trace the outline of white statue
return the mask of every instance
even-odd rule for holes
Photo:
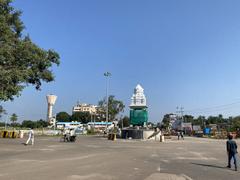
[[[146,104],[146,98],[144,94],[144,90],[141,86],[141,85],[138,84],[134,90],[134,93],[131,99],[131,103],[130,107],[144,107],[148,106]]]

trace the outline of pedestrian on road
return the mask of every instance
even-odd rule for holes
[[[180,132],[179,131],[177,133],[178,139],[179,141],[180,136]]]
[[[184,139],[183,130],[182,132],[181,130],[180,135],[181,135],[181,139],[185,140]]]
[[[29,136],[27,142],[26,141],[25,145],[29,145],[28,144],[31,139],[31,144],[34,145],[34,133],[33,129],[30,129],[29,133],[28,134]]]
[[[236,156],[238,152],[237,151],[237,145],[235,141],[233,139],[233,135],[231,134],[228,135],[228,140],[226,144],[227,151],[228,157],[228,166],[226,167],[231,168],[231,160],[233,157],[235,167],[235,171],[237,171],[237,158]]]

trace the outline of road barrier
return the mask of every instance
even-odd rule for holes
[[[1,131],[1,133],[0,133],[2,138],[7,138],[8,136],[8,131]]]
[[[18,137],[18,133],[15,131],[0,131],[0,137],[3,138],[17,138]]]
[[[8,137],[13,138],[17,138],[18,137],[18,133],[14,131],[12,131],[11,133],[10,131],[10,136]]]

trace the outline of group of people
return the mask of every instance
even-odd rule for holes
[[[76,133],[74,128],[64,128],[63,131],[63,138],[65,143],[65,141],[70,142],[75,142],[76,138]]]
[[[65,141],[70,142],[75,142],[76,138],[76,136],[75,129],[73,128],[65,128],[63,129],[63,133],[64,143]],[[24,142],[24,145],[28,145],[31,141],[31,145],[34,145],[34,133],[33,129],[30,129],[28,133],[28,138],[26,142],[25,144]]]
[[[177,133],[178,139],[179,140],[181,136],[181,139],[185,140],[184,139],[183,131],[178,131]]]

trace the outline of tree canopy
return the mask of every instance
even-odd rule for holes
[[[22,12],[15,9],[11,4],[12,0],[0,0],[0,85],[0,101],[14,100],[14,96],[19,96],[21,91],[29,84],[33,85],[39,91],[43,81],[44,82],[50,82],[54,80],[54,76],[50,68],[54,65],[53,64],[59,65],[59,57],[58,53],[53,50],[45,50],[39,47],[34,43],[31,40],[29,36],[23,36],[24,25],[20,18]]]
[[[91,120],[91,114],[88,112],[76,112],[72,114],[71,119],[72,121],[76,121],[80,122],[84,124],[90,122]]]
[[[109,120],[109,121],[113,121],[120,112],[123,112],[125,107],[122,101],[115,99],[115,96],[111,95],[110,95],[108,100],[109,100],[108,104]],[[107,103],[107,99],[105,97],[103,100],[99,101],[98,106],[99,104],[98,113],[101,114],[103,116],[105,116],[106,112]]]
[[[168,129],[169,129],[170,123],[170,115],[172,114],[165,114],[163,118],[162,123],[163,128]]]
[[[66,112],[59,112],[58,114],[57,112],[56,119],[57,121],[62,122],[67,122],[71,121],[71,116]]]
[[[21,125],[21,127],[32,128],[40,128],[47,127],[48,126],[48,122],[41,119],[42,120],[34,121],[28,120],[24,120]]]
[[[0,105],[0,119],[2,116],[2,114],[6,114],[6,112],[2,105]]]
[[[10,122],[11,120],[12,124],[15,124],[17,122],[18,118],[18,116],[14,113],[13,113],[10,118]]]

